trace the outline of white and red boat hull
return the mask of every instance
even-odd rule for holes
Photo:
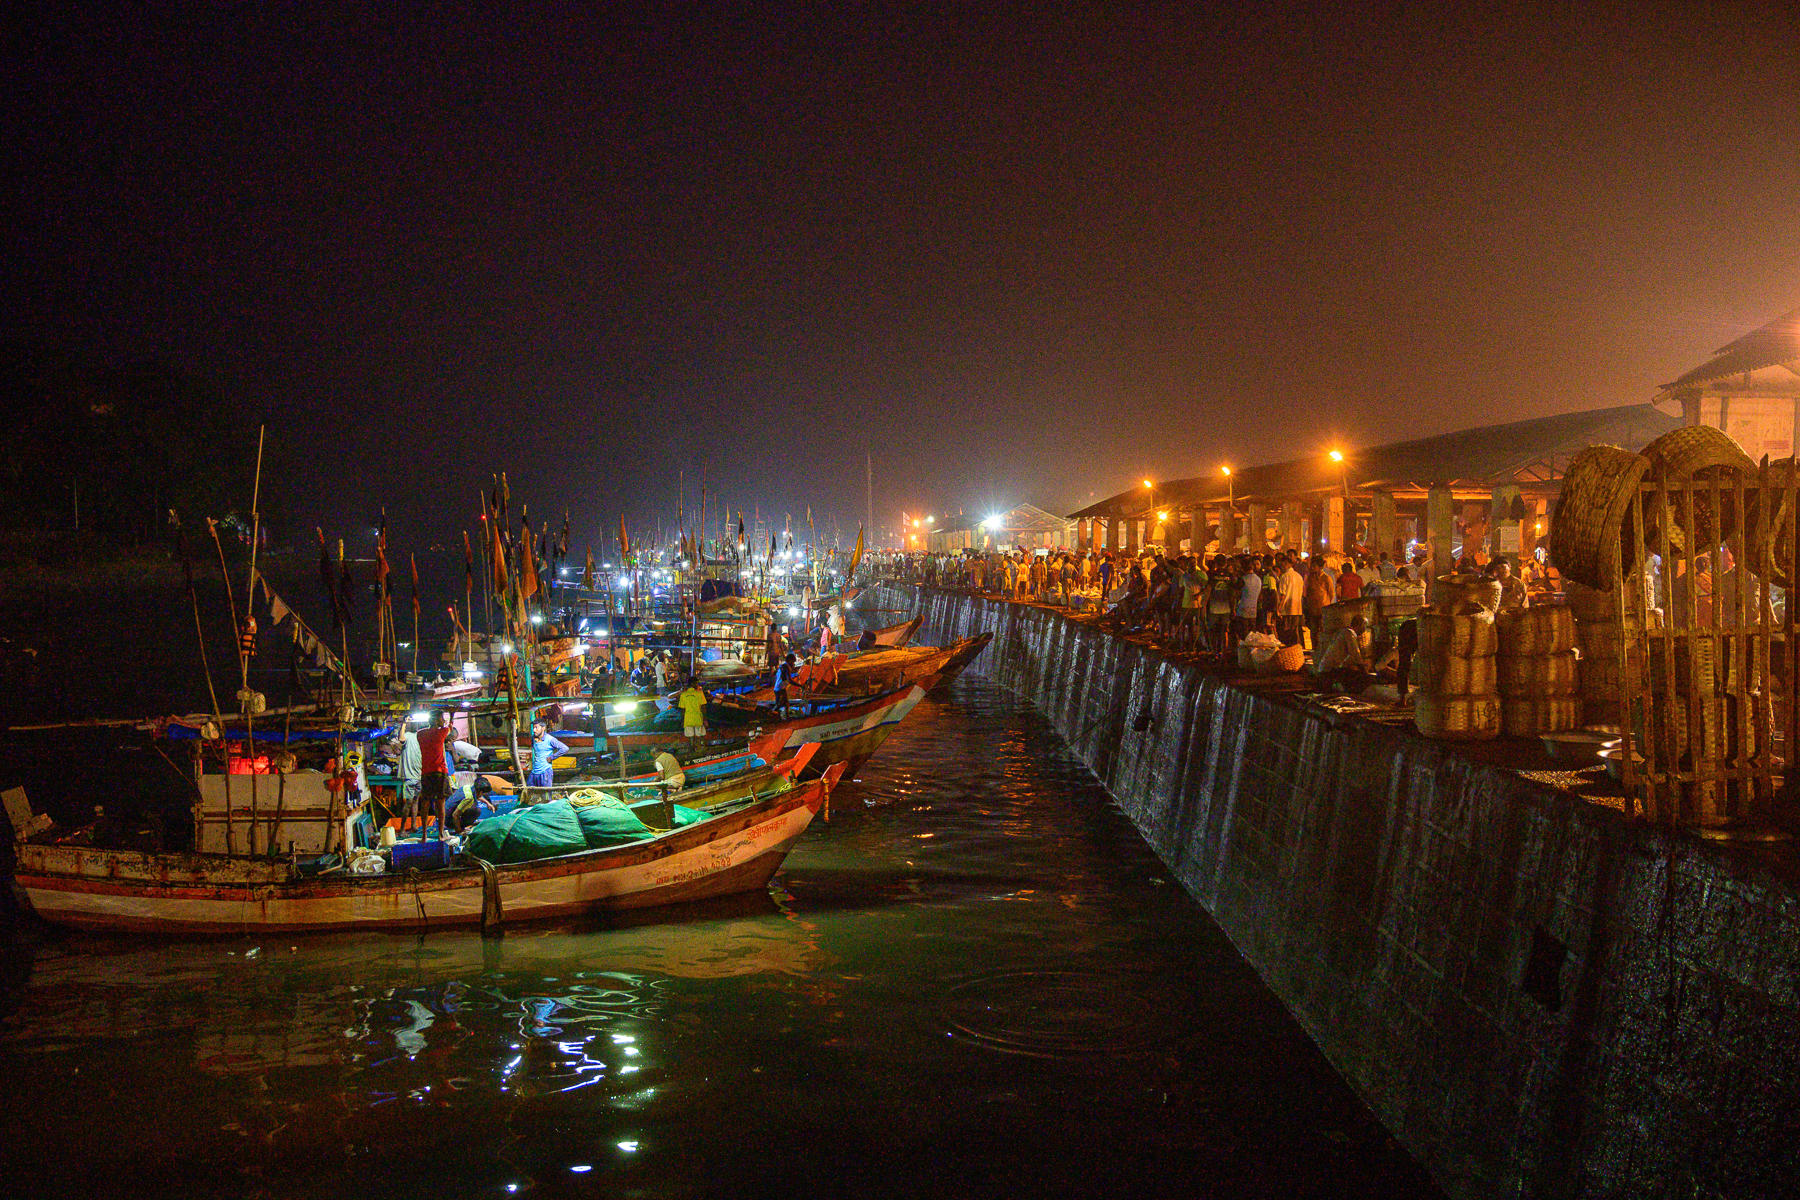
[[[479,925],[484,909],[484,872],[478,867],[361,877],[295,878],[284,863],[218,855],[154,854],[21,842],[16,877],[38,915],[57,924],[110,930],[172,933],[283,932]],[[761,802],[639,842],[494,869],[504,919],[509,922],[559,917],[597,910],[646,908],[763,888],[824,803],[842,770],[837,770]]]

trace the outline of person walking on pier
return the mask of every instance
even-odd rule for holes
[[[1337,600],[1335,579],[1326,566],[1321,555],[1313,555],[1303,585],[1302,610],[1309,636],[1312,650],[1315,655],[1323,651],[1322,633],[1323,610]],[[1299,641],[1297,629],[1293,641]]]
[[[1262,606],[1261,602],[1263,583],[1254,558],[1246,556],[1242,559],[1240,573],[1237,583],[1237,596],[1231,624],[1232,640],[1241,642],[1255,626]]]
[[[1301,640],[1300,629],[1308,594],[1305,590],[1305,583],[1291,555],[1283,558],[1276,586],[1277,608],[1276,607],[1277,633],[1284,645],[1293,645]],[[1322,570],[1315,559],[1314,570]]]

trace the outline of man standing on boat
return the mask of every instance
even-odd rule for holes
[[[408,806],[407,817],[418,816],[422,833],[430,815],[440,814],[449,793],[449,784],[451,744],[454,737],[451,710],[443,709],[436,712],[432,726],[419,732],[416,737],[419,759],[420,782],[416,804]],[[443,836],[442,825],[438,835]]]
[[[691,746],[697,751],[701,740],[706,736],[704,713],[708,695],[697,681],[691,681],[679,694],[677,702],[683,713],[683,731]]]
[[[569,752],[569,747],[550,734],[548,721],[542,717],[533,720],[532,765],[527,780],[528,787],[548,788],[553,785],[554,779],[553,763],[556,758]]]
[[[776,666],[773,679],[773,691],[779,714],[785,719],[788,712],[789,690],[794,680],[797,668],[794,654],[788,653]]]

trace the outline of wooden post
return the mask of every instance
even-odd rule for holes
[[[1454,570],[1452,537],[1454,528],[1454,498],[1452,490],[1448,485],[1438,484],[1430,488],[1427,501],[1427,536],[1434,571],[1438,574],[1448,574]],[[1426,580],[1428,588],[1432,581]]]
[[[1381,552],[1387,552],[1396,564],[1403,560],[1397,537],[1396,505],[1392,492],[1374,491],[1371,498],[1370,533],[1371,547],[1378,559]]]

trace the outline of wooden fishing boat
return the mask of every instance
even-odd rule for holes
[[[943,647],[904,647],[852,653],[839,659],[829,658],[813,670],[814,678],[824,677],[814,688],[823,693],[840,693],[891,688],[928,679],[934,679],[932,686],[938,686],[959,674],[993,638],[989,632],[970,638],[963,638]],[[804,685],[808,680],[808,671],[799,676]]]
[[[923,614],[908,621],[872,630],[877,646],[889,648],[906,647],[923,622]]]
[[[804,774],[816,774],[836,764],[845,763],[850,779],[914,708],[935,680],[930,677],[866,696],[808,696],[795,700],[785,717],[769,705],[709,703],[705,712],[710,738],[728,742],[733,737],[747,744],[752,738],[765,759],[783,758],[808,742],[819,742],[819,750]],[[632,745],[683,745],[679,724],[657,728],[670,719],[662,713],[606,713],[606,738]]]
[[[938,672],[934,686],[943,686],[958,677],[967,667],[991,642],[994,635],[991,630],[972,637],[960,639],[951,646],[953,652],[944,667]]]
[[[57,924],[106,930],[175,933],[281,932],[481,925],[486,920],[533,920],[605,910],[649,908],[763,888],[823,805],[845,768],[836,765],[811,782],[722,805],[699,820],[634,842],[512,865],[474,865],[419,872],[306,877],[285,861],[211,854],[161,854],[57,844],[49,834],[17,843],[16,881],[40,916]]]

